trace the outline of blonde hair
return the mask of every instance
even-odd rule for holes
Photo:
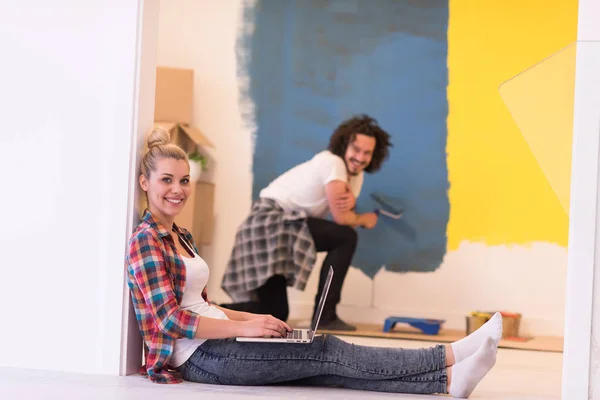
[[[140,173],[147,178],[149,178],[151,172],[156,170],[157,161],[163,158],[171,158],[177,160],[188,160],[187,155],[183,149],[175,144],[170,143],[170,134],[164,127],[156,126],[149,135],[147,141],[147,150],[142,159],[140,166]]]

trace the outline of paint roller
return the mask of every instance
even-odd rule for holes
[[[404,211],[402,207],[398,205],[400,201],[391,201],[391,199],[386,196],[381,195],[377,193],[373,193],[369,196],[380,206],[373,211],[378,215],[382,215],[393,220],[398,220],[398,222],[389,225],[392,229],[405,236],[411,242],[416,243],[417,239],[417,234],[415,229],[405,220],[400,220],[403,215]]]
[[[395,207],[387,201],[381,196],[375,193],[373,193],[369,196],[378,203],[379,207],[374,210],[374,213],[378,215],[378,216],[383,215],[392,219],[397,220],[401,218],[404,212],[402,208]]]

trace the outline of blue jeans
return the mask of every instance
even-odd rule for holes
[[[439,393],[447,393],[447,376],[445,364],[446,356],[444,346],[439,345],[428,349],[403,349],[370,347],[351,344],[331,335],[318,335],[311,344],[241,343],[234,339],[208,340],[201,345],[190,358],[180,368],[183,379],[192,382],[232,385],[255,385],[284,384],[314,386],[335,386],[354,389],[387,392],[424,394]]]

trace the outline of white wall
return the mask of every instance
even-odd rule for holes
[[[1,206],[3,227],[0,231],[1,304],[0,341],[3,345],[0,360],[2,366],[96,373],[119,374],[123,285],[131,142],[136,82],[136,47],[138,43],[138,20],[140,3],[136,0],[11,0],[3,1],[0,14],[0,115],[2,122],[0,137],[2,184]]]
[[[250,209],[252,181],[251,166],[251,132],[243,126],[238,99],[238,82],[236,78],[235,47],[237,19],[241,4],[238,0],[217,2],[209,0],[160,0],[159,24],[158,65],[195,69],[195,77],[193,123],[216,145],[212,154],[217,161],[217,165],[210,165],[209,173],[216,184],[215,202],[216,208],[214,238],[213,244],[202,249],[202,255],[211,267],[211,276],[209,287],[211,299],[217,301],[229,299],[220,288],[220,279],[232,248],[237,225],[244,219]]]
[[[502,309],[524,313],[523,334],[563,335],[564,302],[567,253],[565,248],[538,242],[530,246],[488,246],[463,242],[459,249],[448,254],[438,272],[431,274],[399,274],[380,271],[372,281],[357,269],[350,269],[342,295],[341,317],[349,320],[382,323],[384,318],[391,315],[421,316],[446,319],[448,328],[465,329],[465,314],[473,310]],[[162,0],[160,13],[158,63],[162,65],[194,69],[196,77],[195,90],[194,121],[216,145],[215,156],[218,163],[213,170],[216,184],[216,225],[213,245],[204,248],[203,255],[211,267],[210,294],[215,301],[230,301],[220,289],[220,280],[232,247],[236,229],[246,216],[251,202],[251,129],[241,119],[241,109],[238,101],[239,81],[236,75],[235,43],[241,0],[216,3],[208,0]],[[305,291],[290,290],[291,318],[309,318],[318,279],[318,274],[312,274]]]

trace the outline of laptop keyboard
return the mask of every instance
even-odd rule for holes
[[[285,337],[288,339],[303,339],[303,330],[294,329],[292,332],[288,332],[287,336]]]

